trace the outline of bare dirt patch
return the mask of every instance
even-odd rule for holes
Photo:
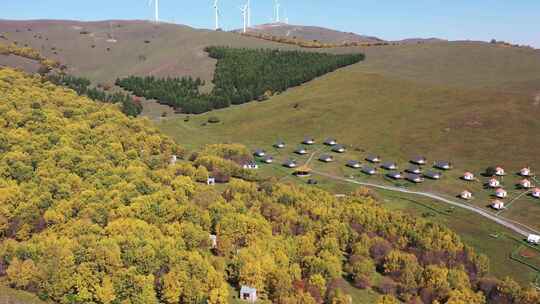
[[[533,258],[539,256],[539,253],[536,251],[532,249],[528,248],[522,248],[519,253],[520,257],[527,258]]]

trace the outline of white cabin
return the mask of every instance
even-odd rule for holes
[[[252,170],[257,169],[260,167],[255,163],[251,162],[251,163],[244,164],[243,167],[245,169],[250,169]]]
[[[461,198],[467,200],[473,199],[472,198],[473,196],[471,192],[469,191],[463,191],[460,195]]]
[[[211,248],[213,249],[217,248],[217,236],[213,234],[212,233],[209,237],[211,244]]]
[[[175,165],[177,163],[178,159],[179,158],[175,155],[172,155],[170,159],[170,163],[171,165]]]
[[[240,290],[240,299],[246,301],[250,303],[255,303],[257,300],[257,292],[256,288],[251,287],[247,286],[242,286]]]
[[[508,194],[507,195],[507,191],[501,188],[500,188],[496,190],[496,196],[499,198],[506,198]]]
[[[463,179],[467,181],[473,181],[475,179],[475,175],[473,173],[469,172],[465,172],[463,176]]]
[[[540,235],[530,234],[527,239],[528,242],[532,244],[540,244]]]
[[[532,191],[531,195],[536,198],[540,198],[540,188],[536,188]]]
[[[498,201],[494,201],[491,206],[493,209],[498,210],[502,210],[506,207],[505,206],[504,202]]]
[[[500,186],[500,181],[496,179],[490,179],[488,183],[489,187],[494,188],[496,188]]]
[[[495,171],[495,175],[500,176],[504,176],[506,174],[504,168],[500,167],[496,167]]]
[[[531,172],[530,168],[522,168],[520,171],[520,175],[524,177],[526,177],[530,176]]]
[[[523,188],[527,189],[532,187],[532,185],[531,181],[527,179],[524,179],[520,181],[520,186]]]
[[[216,183],[216,179],[213,177],[209,177],[207,180],[207,185],[215,185]]]

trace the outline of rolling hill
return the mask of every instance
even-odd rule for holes
[[[383,42],[384,40],[376,37],[361,35],[350,32],[344,32],[316,26],[310,26],[292,25],[284,23],[271,23],[267,24],[252,26],[248,31],[252,33],[264,34],[281,37],[296,38],[301,40],[312,41],[316,40],[323,43],[338,44],[349,42],[361,42],[370,43]]]

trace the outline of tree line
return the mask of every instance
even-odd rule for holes
[[[74,90],[80,95],[86,96],[95,101],[103,102],[107,103],[120,104],[123,113],[129,116],[134,117],[138,116],[142,111],[142,104],[131,96],[127,94],[119,92],[109,93],[103,90],[91,86],[91,81],[83,77],[79,77],[63,74],[50,74],[45,78],[49,81],[55,84],[64,86]]]
[[[241,164],[252,159],[245,146],[230,144],[213,144],[191,154],[143,119],[130,119],[115,106],[98,104],[35,76],[10,69],[0,69],[0,120],[3,128],[0,134],[0,281],[14,288],[35,293],[42,299],[57,303],[140,304],[228,303],[232,291],[245,284],[257,289],[261,304],[350,304],[349,287],[373,290],[381,295],[377,303],[458,304],[508,303],[537,304],[540,296],[534,288],[521,286],[509,278],[501,280],[489,276],[489,260],[466,245],[449,229],[427,220],[384,209],[369,190],[360,188],[342,199],[315,187],[282,183],[273,179],[259,180],[249,171],[242,169]],[[225,176],[220,187],[206,185],[209,176]],[[217,243],[213,244],[211,235],[216,236]]]
[[[218,59],[213,80],[214,88],[210,94],[200,93],[199,87],[205,84],[199,79],[194,79],[190,77],[176,78],[164,78],[131,76],[123,79],[118,79],[116,84],[138,96],[156,100],[161,103],[169,105],[182,112],[196,114],[227,107],[233,104],[242,104],[256,99],[263,100],[276,93],[282,92],[289,88],[300,85],[315,78],[345,66],[356,63],[364,59],[364,54],[335,55],[315,52],[287,51],[264,49],[240,49],[225,47],[207,47],[205,50],[211,58]]]

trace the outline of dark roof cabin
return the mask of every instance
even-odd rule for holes
[[[370,166],[366,165],[364,165],[361,170],[364,173],[370,175],[372,175],[376,174],[376,169]]]
[[[275,148],[281,149],[285,147],[286,145],[284,141],[277,141],[274,145]]]
[[[417,156],[410,160],[411,163],[417,165],[425,165],[427,163],[427,159],[425,157],[421,156]]]
[[[333,145],[332,151],[338,153],[344,153],[346,151],[345,146],[341,145],[335,145],[334,147]]]
[[[392,162],[386,162],[382,164],[381,167],[388,170],[396,170],[398,168],[396,163]]]
[[[409,166],[406,170],[406,172],[414,174],[421,174],[422,172],[422,168],[417,165],[413,165]]]
[[[302,143],[308,145],[313,145],[315,142],[314,138],[310,137],[306,137],[306,139],[305,137]]]
[[[388,177],[396,180],[400,179],[404,178],[403,177],[401,173],[396,171],[392,171],[387,174]]]
[[[452,168],[452,164],[450,162],[446,161],[436,161],[434,165],[435,168],[443,170],[450,170]]]
[[[360,168],[360,163],[358,161],[354,160],[349,160],[346,165],[347,167],[354,168]]]
[[[295,161],[293,160],[286,160],[283,164],[284,167],[291,168],[295,168],[297,165]]]
[[[406,177],[407,180],[414,183],[420,183],[424,181],[424,180],[420,175],[416,174],[407,174]]]
[[[423,174],[424,177],[436,180],[440,179],[442,177],[442,173],[435,171],[429,170],[424,173]]]
[[[302,147],[299,147],[293,152],[300,155],[304,155],[308,153],[307,149]]]
[[[325,145],[333,146],[337,144],[337,140],[336,140],[333,138],[327,138],[324,142]]]
[[[262,161],[267,164],[273,163],[273,157],[271,156],[266,156],[264,157],[263,157]]]
[[[334,160],[332,156],[330,155],[324,154],[319,157],[319,159],[320,161],[325,162],[332,162]]]
[[[372,163],[379,163],[381,160],[380,156],[373,154],[371,154],[366,157],[366,160]]]
[[[266,152],[265,151],[261,149],[257,149],[253,154],[258,157],[262,157],[266,155]]]

